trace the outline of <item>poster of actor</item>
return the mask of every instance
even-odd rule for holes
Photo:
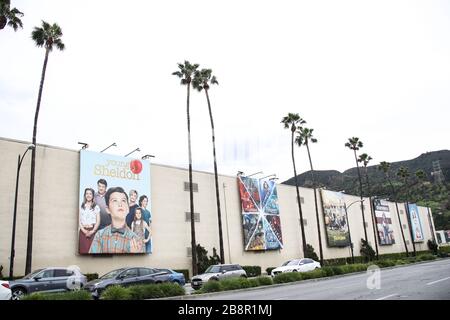
[[[345,202],[343,194],[339,192],[330,191],[321,189],[321,192],[323,207],[325,226],[327,237],[327,242],[329,247],[344,247],[350,245],[350,239],[346,213],[345,208]]]
[[[392,220],[389,206],[387,201],[379,199],[374,199],[373,201],[375,213],[378,235],[380,245],[391,245],[395,243],[394,234],[392,226]]]
[[[78,218],[79,254],[113,254],[136,253],[152,253],[152,216],[150,206],[151,193],[150,186],[150,163],[146,160],[140,160],[107,154],[80,150],[80,181]]]
[[[420,217],[418,208],[416,204],[408,204],[409,217],[410,219],[411,231],[414,242],[421,242],[425,240],[424,238],[422,225]]]

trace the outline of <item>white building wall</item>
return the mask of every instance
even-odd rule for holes
[[[151,164],[151,191],[150,204],[153,221],[153,255],[78,256],[78,231],[79,151],[39,145],[37,150],[33,250],[33,269],[49,266],[59,266],[78,265],[84,273],[96,272],[101,274],[118,267],[141,265],[179,269],[191,269],[191,259],[186,252],[191,242],[190,222],[185,220],[185,212],[189,212],[189,192],[184,190],[184,182],[188,180],[188,170],[157,164]],[[225,261],[245,265],[260,265],[263,271],[268,267],[278,266],[286,260],[303,256],[301,243],[301,232],[295,187],[286,185],[277,185],[284,249],[264,252],[244,252],[241,207],[236,177],[220,175],[219,181]],[[0,138],[0,264],[4,266],[3,274],[8,275],[11,240],[11,232],[17,164],[17,156],[26,150],[28,143]],[[194,171],[193,178],[198,185],[198,192],[194,192],[195,212],[200,213],[200,222],[195,222],[197,242],[206,248],[211,256],[213,246],[219,251],[218,223],[215,193],[214,174]],[[17,215],[15,275],[24,275],[27,237],[30,151],[23,162],[20,177]],[[313,189],[300,188],[303,215],[307,222],[305,229],[307,243],[311,244],[319,256],[317,225]],[[360,240],[364,235],[360,205],[356,203],[347,209],[355,256],[359,256]],[[350,248],[331,248],[327,246],[320,192],[317,191],[322,243],[325,259],[350,257]],[[391,213],[396,240],[393,246],[379,246],[380,254],[405,251],[394,203],[390,203]],[[426,208],[419,209],[426,239],[424,243],[416,244],[416,251],[427,250],[426,241],[432,237]],[[365,199],[365,213],[369,243],[375,248],[373,229],[369,200]],[[399,209],[404,212],[400,215],[403,224],[407,224],[404,204],[399,204]],[[359,200],[357,196],[345,195],[347,205]],[[410,229],[404,229],[406,238],[409,242],[408,249],[412,251]]]

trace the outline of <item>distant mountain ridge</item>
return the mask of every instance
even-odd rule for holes
[[[409,160],[404,160],[395,162],[391,162],[391,177],[396,180],[395,172],[402,166],[407,167],[412,175],[418,170],[424,170],[428,181],[434,181],[432,174],[433,170],[433,161],[439,160],[441,169],[446,181],[450,181],[450,150],[441,150],[439,151],[427,152],[422,154],[416,158]],[[336,170],[314,170],[315,179],[318,186],[326,187],[331,190],[346,190],[346,193],[351,193],[348,186],[354,184],[358,178],[357,173],[357,168],[353,167],[341,173]],[[384,181],[384,174],[378,170],[379,161],[376,165],[371,165],[367,166],[370,183],[375,184]],[[297,175],[299,186],[312,187],[311,174],[310,170]],[[281,183],[289,185],[295,185],[295,176]]]

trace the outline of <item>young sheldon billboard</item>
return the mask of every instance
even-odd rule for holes
[[[79,254],[112,254],[135,253],[152,253],[151,227],[152,221],[150,206],[150,163],[146,161],[101,153],[80,150],[80,181],[78,218],[79,241]]]
[[[281,228],[277,192],[276,185],[274,181],[266,179],[261,180],[240,176],[238,176],[238,184],[241,202],[244,237],[244,250],[249,251],[274,250],[283,248]]]
[[[345,203],[344,198],[342,193],[325,190],[322,189],[321,191],[325,224],[326,231],[327,235],[327,240],[328,246],[333,247],[344,247],[350,245],[350,241],[349,232],[346,214],[345,209]]]
[[[373,202],[375,212],[378,235],[379,243],[381,245],[391,245],[395,243],[394,232],[393,232],[391,215],[388,203],[384,200],[374,199]]]
[[[411,231],[413,235],[414,242],[420,242],[424,241],[424,239],[423,230],[418,208],[416,204],[409,204],[408,207],[410,221],[412,230]]]

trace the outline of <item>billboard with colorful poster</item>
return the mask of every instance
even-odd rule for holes
[[[283,244],[282,237],[278,201],[276,185],[274,181],[267,179],[257,180],[259,179],[238,176],[238,184],[241,202],[244,238],[244,249],[247,251],[270,250],[274,250],[283,248]]]
[[[408,208],[411,227],[411,232],[415,243],[416,242],[421,242],[425,240],[424,238],[422,225],[420,217],[418,208],[416,204],[408,204]]]
[[[350,239],[345,207],[345,203],[343,194],[339,192],[335,192],[321,189],[321,192],[325,224],[328,246],[333,247],[344,247],[350,245]]]
[[[376,220],[378,235],[378,240],[380,245],[390,245],[395,244],[395,239],[392,224],[392,220],[390,211],[388,203],[384,200],[374,199],[373,202]]]
[[[150,163],[146,161],[107,154],[80,150],[80,176],[78,220],[79,244],[79,254],[113,254],[136,253],[152,253],[152,216],[150,202]]]

